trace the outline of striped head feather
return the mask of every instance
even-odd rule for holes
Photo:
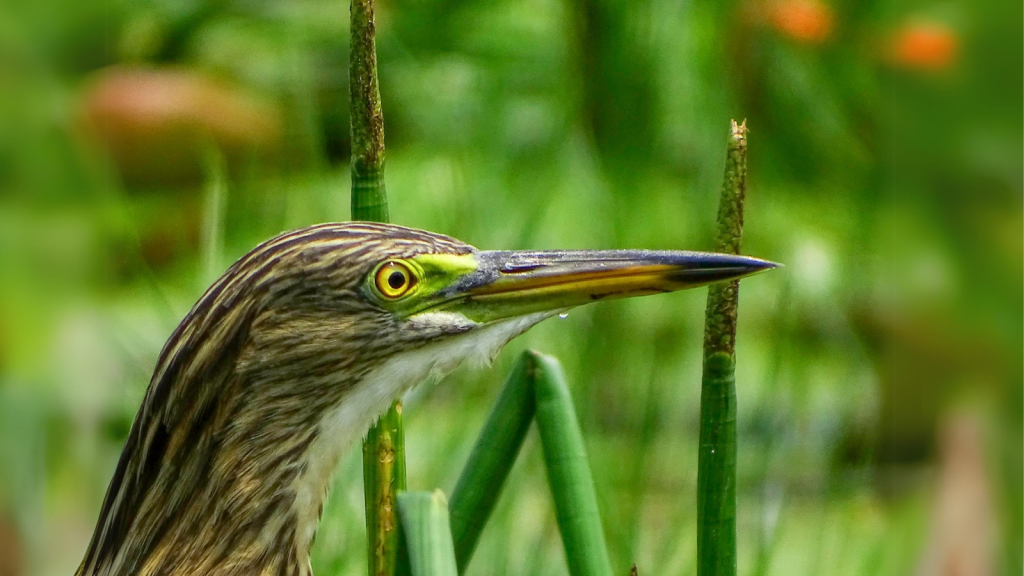
[[[198,301],[165,344],[105,498],[95,531],[77,575],[84,576],[207,574],[214,575],[309,574],[309,551],[329,481],[342,450],[361,436],[392,399],[423,378],[446,371],[466,356],[490,357],[510,339],[548,315],[542,314],[490,326],[487,337],[458,338],[477,326],[460,315],[421,314],[415,322],[404,320],[366,296],[365,279],[381,261],[423,254],[465,255],[477,252],[473,247],[445,236],[392,225],[369,223],[324,224],[286,233],[259,246],[236,262]]]

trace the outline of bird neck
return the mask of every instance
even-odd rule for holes
[[[261,325],[259,320],[231,319],[239,324],[260,326],[260,331],[219,338],[216,350],[207,350],[202,339],[189,340],[189,328],[180,328],[167,344],[133,426],[104,501],[93,538],[77,574],[81,576],[180,574],[234,575],[279,574],[306,576],[310,573],[309,554],[330,481],[342,453],[393,400],[419,381],[446,373],[465,359],[488,362],[509,340],[550,314],[544,313],[508,321],[376,359],[366,349],[357,355],[341,347],[328,352],[302,343],[336,340],[346,329],[317,318],[280,327]]]
[[[236,350],[214,356],[201,368],[169,362],[159,365],[129,435],[102,507],[98,524],[78,574],[84,576],[171,574],[247,575],[275,574],[310,575],[309,554],[331,479],[341,456],[397,396],[427,376],[444,357],[430,347],[381,362],[370,362],[363,358],[315,358],[331,368],[320,370],[311,359],[263,354],[269,347],[304,355],[302,348],[268,344],[253,336]],[[286,333],[305,333],[312,339],[327,339],[312,326],[303,330],[292,326]],[[195,360],[205,357],[201,350],[190,354]]]
[[[317,377],[286,371],[287,363],[268,366],[266,361],[240,349],[213,360],[199,371],[173,364],[159,367],[130,433],[107,494],[94,535],[78,575],[163,574],[205,574],[218,575],[285,574],[305,576],[310,573],[309,552],[332,473],[343,450],[365,430],[370,418],[388,405],[383,399],[359,417],[337,414],[358,397],[358,383],[365,371],[355,369]],[[347,428],[337,424],[338,420],[351,423]]]

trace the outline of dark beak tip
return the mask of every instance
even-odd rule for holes
[[[754,258],[750,258],[743,267],[747,270],[743,276],[756,274],[775,269],[782,268],[785,266],[780,263]]]
[[[703,282],[712,282],[736,280],[764,272],[773,269],[783,267],[783,264],[757,258],[737,255],[733,256],[716,255],[714,260],[697,269],[683,270],[684,277],[703,277]]]

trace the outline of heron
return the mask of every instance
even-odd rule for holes
[[[311,575],[309,554],[333,472],[347,447],[360,438],[393,401],[419,382],[442,376],[464,361],[487,363],[512,339],[544,319],[589,302],[673,291],[739,278],[777,266],[752,257],[702,252],[623,250],[484,251],[445,235],[389,224],[350,222],[318,225],[278,235],[240,258],[201,296],[164,345],[105,496],[78,576]]]

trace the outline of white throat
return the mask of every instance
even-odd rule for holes
[[[295,500],[293,506],[297,521],[296,545],[303,567],[308,566],[309,549],[333,473],[342,455],[354,441],[362,437],[376,418],[413,386],[427,380],[443,377],[466,361],[478,367],[489,364],[508,342],[539,322],[554,315],[558,311],[538,313],[489,324],[417,349],[395,355],[370,373],[348,393],[339,405],[325,414],[319,425],[319,434],[303,457],[306,471],[294,482]],[[410,320],[419,323],[451,325],[459,322],[473,327],[474,323],[460,314],[448,312],[424,313]]]

